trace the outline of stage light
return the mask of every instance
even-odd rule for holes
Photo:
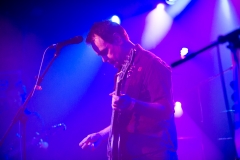
[[[115,22],[119,24],[121,23],[120,18],[118,16],[114,15],[113,15],[110,20],[113,22]]]
[[[164,10],[165,6],[164,4],[160,3],[159,3],[156,8],[160,10]]]
[[[179,118],[180,117],[182,116],[183,112],[181,105],[181,103],[179,102],[175,102],[175,108],[174,106],[175,111],[174,116]]]
[[[188,48],[182,48],[180,52],[181,58],[184,59],[187,55],[189,51],[188,52]]]
[[[165,0],[167,4],[172,5],[174,5],[176,1],[177,0]]]
[[[174,18],[182,12],[187,6],[191,1],[192,0],[178,0],[180,1],[176,1],[175,0],[174,5],[168,6],[168,10],[167,11],[169,15],[173,18]]]
[[[220,0],[222,1],[217,1],[216,5],[214,9],[215,11],[212,23],[212,37],[216,38],[215,37],[219,36],[219,33],[226,33],[239,27],[239,19],[237,13],[237,8],[238,7],[234,6],[234,2],[229,0]],[[217,25],[219,27],[215,28],[217,27],[213,27]]]
[[[166,35],[170,29],[172,24],[172,19],[168,14],[164,8],[165,8],[164,4],[159,4],[157,7],[150,12],[148,14],[146,17],[145,24],[141,40],[141,43],[144,48],[149,50],[155,48],[161,41]]]

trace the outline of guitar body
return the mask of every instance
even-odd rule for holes
[[[112,113],[110,130],[108,144],[108,155],[110,160],[122,160],[121,155],[121,133],[122,127],[120,119],[121,119],[121,112],[116,110],[112,110]],[[121,71],[117,74],[117,78],[115,88],[115,94],[118,96],[122,95],[121,94],[121,88],[123,80],[126,78],[128,72],[130,67],[133,62],[134,56],[136,51],[132,49],[125,62],[127,63],[123,64]]]

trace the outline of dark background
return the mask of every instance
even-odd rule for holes
[[[2,137],[10,124],[25,96],[30,93],[35,83],[44,50],[52,44],[63,41],[78,35],[85,37],[89,29],[94,22],[110,18],[114,14],[119,16],[133,43],[143,44],[142,37],[147,21],[148,14],[155,8],[157,3],[166,1],[147,0],[137,1],[76,1],[70,0],[66,1],[8,0],[2,0],[0,4],[0,96],[0,137]],[[107,95],[113,90],[113,76],[116,70],[107,64],[103,64],[100,58],[96,56],[90,47],[83,42],[78,45],[70,45],[62,49],[59,55],[42,82],[42,91],[36,91],[27,106],[28,111],[27,118],[27,159],[106,159],[106,142],[94,151],[85,151],[78,148],[78,143],[87,135],[100,130],[109,125],[111,114],[111,97]],[[206,51],[193,59],[173,69],[173,78],[174,100],[182,103],[183,116],[176,117],[179,145],[178,155],[180,160],[193,159],[233,159],[233,147],[229,127],[220,76],[219,63],[223,64],[225,83],[229,106],[232,106],[233,102],[230,97],[232,92],[229,84],[232,79],[232,63],[230,51],[226,48],[226,44],[221,44],[220,49],[221,62],[217,58],[217,51],[216,47]],[[225,1],[198,1],[192,0],[180,13],[173,17],[172,22],[165,35],[156,46],[148,49],[170,64],[180,59],[180,51],[182,47],[188,47],[192,53],[216,41],[218,36],[228,33],[239,27],[240,5],[237,0]],[[20,159],[20,138],[19,123],[15,123],[1,146],[1,159]],[[42,68],[44,70],[53,57],[55,49],[50,49],[46,53]],[[44,147],[39,145],[41,141],[46,142]],[[156,22],[162,17],[156,17]],[[168,22],[162,21],[162,25]]]

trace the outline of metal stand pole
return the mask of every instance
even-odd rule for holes
[[[26,107],[34,92],[37,87],[40,88],[41,83],[44,78],[44,77],[51,66],[59,54],[61,48],[59,49],[57,49],[54,55],[54,56],[43,73],[39,78],[37,81],[36,86],[34,86],[34,87],[30,93],[27,97],[25,101],[20,107],[17,112],[7,130],[4,134],[1,140],[0,141],[0,147],[3,143],[3,142],[9,133],[15,123],[19,121],[20,122],[21,140],[20,145],[21,143],[21,158],[22,160],[26,160],[27,155],[26,152],[26,126],[27,118],[24,112],[26,109]],[[50,48],[48,47],[46,50],[47,50]]]
[[[235,154],[235,158],[238,159],[240,158],[240,96],[239,92],[240,88],[240,67],[239,69],[240,63],[240,29],[238,29],[224,36],[219,36],[217,41],[200,50],[196,52],[192,53],[184,59],[175,62],[170,65],[173,67],[175,67],[191,59],[202,52],[217,45],[222,43],[229,42],[229,44],[228,48],[231,50],[233,59],[233,72],[234,76],[233,78],[235,83],[234,88],[235,92],[234,103],[234,109],[233,107],[234,112],[234,116],[235,118],[233,123],[231,112],[227,112],[227,115],[230,128],[230,132],[235,142],[234,144]],[[227,104],[226,106],[226,110],[230,110]],[[227,101],[226,99],[225,102]]]

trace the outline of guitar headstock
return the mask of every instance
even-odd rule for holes
[[[136,51],[133,49],[132,49],[129,55],[126,56],[126,60],[123,62],[125,62],[122,66],[121,70],[118,74],[117,81],[117,83],[121,82],[126,76],[129,69],[133,62],[134,56]]]

